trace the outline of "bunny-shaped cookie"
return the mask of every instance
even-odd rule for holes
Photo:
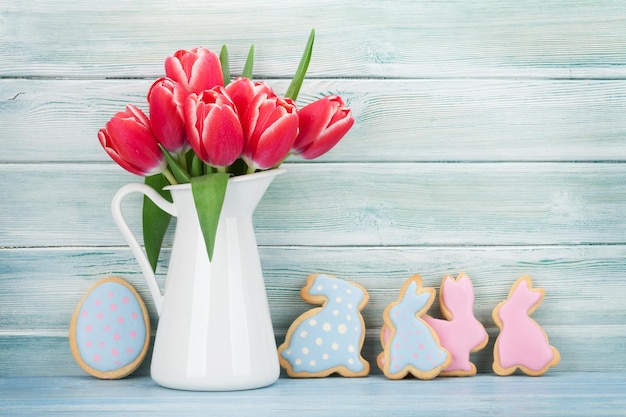
[[[360,312],[368,302],[369,297],[367,291],[361,286],[355,283],[342,280],[329,275],[317,274],[308,277],[306,286],[301,290],[302,299],[313,304],[322,305],[322,307],[312,309],[299,316],[289,327],[285,341],[278,350],[280,364],[291,377],[323,377],[335,373],[348,377],[366,376],[369,372],[370,365],[360,354],[365,336],[365,327],[363,318]]]
[[[384,313],[384,325],[381,331],[381,341],[383,348],[377,359],[378,366],[389,379],[402,379],[409,373],[420,379],[432,379],[450,364],[450,355],[440,344],[436,333],[421,317],[428,309],[432,303],[435,295],[435,290],[431,288],[423,288],[420,275],[414,275],[405,282],[398,300],[387,306]]]
[[[484,327],[474,316],[473,310],[474,298],[474,292],[472,284],[469,278],[465,273],[461,273],[456,280],[451,276],[444,276],[439,295],[441,311],[446,320],[437,319],[429,316],[423,316],[424,320],[436,331],[441,344],[450,354],[452,359],[450,365],[441,372],[441,376],[468,376],[476,374],[476,367],[470,360],[470,352],[475,352],[484,348],[488,341],[488,335]]]
[[[523,276],[515,282],[510,291],[507,299],[499,304],[493,311],[492,316],[500,331],[495,343],[493,369],[496,374],[504,376],[514,373],[516,369],[521,369],[526,375],[537,376],[541,375],[560,362],[560,354],[557,349],[550,345],[546,332],[530,316],[542,302],[546,291],[542,289],[533,289],[531,277]]]

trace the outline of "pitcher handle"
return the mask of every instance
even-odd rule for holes
[[[174,204],[161,197],[156,190],[149,186],[141,183],[131,183],[120,188],[114,196],[111,205],[112,213],[114,220],[129,246],[138,263],[150,290],[158,314],[160,317],[163,298],[161,290],[146,254],[142,249],[136,237],[129,227],[122,213],[121,207],[122,201],[126,195],[137,192],[143,194],[151,200],[160,208],[172,216],[176,216],[175,208]]]

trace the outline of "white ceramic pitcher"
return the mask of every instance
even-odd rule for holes
[[[148,283],[159,317],[151,366],[151,378],[161,386],[177,389],[215,391],[252,389],[270,385],[279,378],[279,366],[275,340],[252,221],[253,211],[275,176],[285,171],[276,169],[258,173],[234,177],[229,180],[217,230],[213,260],[209,262],[195,207],[190,184],[168,186],[173,198],[173,203],[168,202],[149,186],[137,183],[124,186],[114,196],[112,204],[113,217],[135,256]],[[145,253],[123,217],[121,206],[124,196],[136,192],[144,194],[163,210],[176,217],[176,225],[170,260],[163,295]]]

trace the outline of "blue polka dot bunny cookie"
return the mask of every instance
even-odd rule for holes
[[[278,349],[279,359],[281,365],[291,377],[323,377],[336,373],[345,377],[361,377],[369,374],[370,364],[360,355],[365,336],[365,327],[363,318],[360,312],[368,302],[369,296],[366,290],[360,285],[323,274],[315,274],[308,277],[306,285],[301,291],[301,298],[310,304],[321,305],[321,307],[311,309],[299,316],[288,329],[285,341]]]
[[[383,314],[384,323],[381,333],[381,343],[384,351],[377,357],[377,364],[387,378],[394,379],[401,379],[410,374],[420,379],[433,379],[450,364],[451,358],[448,351],[441,346],[438,336],[422,317],[430,307],[435,297],[435,290],[431,288],[423,288],[421,276],[414,275],[405,282],[397,301],[388,305]]]

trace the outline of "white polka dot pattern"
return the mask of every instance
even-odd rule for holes
[[[308,284],[302,291],[303,300],[316,304],[323,304],[322,307],[310,310],[302,315],[290,326],[285,343],[279,347],[279,356],[281,364],[291,376],[326,376],[335,372],[345,376],[363,376],[369,374],[369,364],[360,355],[365,332],[365,327],[360,311],[368,301],[367,292],[361,286],[327,275],[312,275],[307,280]]]

